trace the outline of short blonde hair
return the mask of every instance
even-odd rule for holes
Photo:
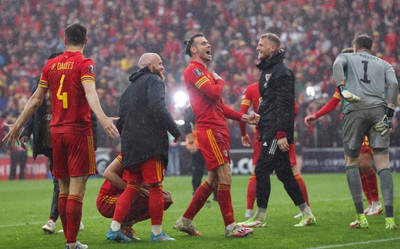
[[[274,43],[277,48],[279,49],[281,45],[281,43],[280,39],[276,34],[272,33],[266,33],[262,35],[261,34],[260,39],[267,39],[273,43]]]

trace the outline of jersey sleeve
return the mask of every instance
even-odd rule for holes
[[[122,153],[120,152],[116,158],[113,160],[117,161],[121,166],[122,164]]]
[[[388,63],[386,65],[385,75],[385,79],[388,86],[387,91],[387,99],[389,104],[395,104],[397,103],[398,89],[398,83],[393,66]]]
[[[333,66],[333,75],[336,85],[337,85],[341,82],[345,81],[345,78],[344,69],[347,63],[347,58],[346,54],[342,53],[343,54],[339,54],[335,60]]]
[[[86,59],[82,64],[80,69],[80,73],[81,83],[95,83],[95,67],[94,62],[90,59]]]
[[[226,105],[224,105],[224,113],[226,118],[240,121],[241,118],[243,114],[231,108]]]
[[[329,113],[333,110],[335,109],[335,108],[339,103],[342,99],[339,92],[338,93],[338,89],[336,89],[336,90],[330,101],[327,103],[315,113],[315,116],[318,118],[325,115]]]
[[[247,113],[252,103],[251,98],[249,95],[249,91],[247,91],[247,88],[246,88],[242,96],[240,108],[240,113],[244,114],[248,114]],[[245,136],[246,134],[246,123],[242,121],[239,121],[239,125],[241,133],[241,136]]]
[[[49,67],[47,63],[45,63],[47,64],[43,67],[41,76],[40,77],[38,84],[38,87],[41,87],[47,89],[49,88],[48,82],[48,78],[47,74],[48,70]]]

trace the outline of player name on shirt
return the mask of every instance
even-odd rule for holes
[[[54,63],[51,68],[51,70],[72,70],[74,67],[74,62],[66,62],[64,63]]]

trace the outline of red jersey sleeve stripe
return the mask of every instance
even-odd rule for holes
[[[81,79],[81,83],[86,83],[87,82],[94,83],[94,78],[92,77],[82,77]]]
[[[122,157],[121,152],[114,160],[118,162],[121,166],[122,164]]]
[[[94,80],[94,76],[89,74],[84,74],[86,75],[81,76],[81,79],[88,78],[92,78],[90,79]]]
[[[342,100],[342,98],[340,94],[335,92],[333,96],[333,97],[337,99]]]
[[[247,99],[242,99],[241,104],[242,105],[250,106],[251,105],[251,101]]]
[[[40,82],[38,86],[43,88],[48,89],[48,85],[42,84]]]
[[[333,97],[337,99],[342,100],[342,98],[338,89],[336,89],[334,94]]]
[[[195,84],[195,85],[198,89],[199,88],[204,84],[207,82],[209,82],[209,79],[205,76],[201,77]]]
[[[48,82],[44,80],[40,80],[38,85],[43,88],[46,88],[47,90],[48,86]]]
[[[211,146],[215,156],[216,156],[218,164],[220,165],[224,164],[224,160],[221,152],[216,142],[211,129],[208,129],[206,132]]]

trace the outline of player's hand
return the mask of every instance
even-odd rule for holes
[[[4,126],[9,127],[9,129],[8,133],[4,136],[2,140],[3,142],[6,141],[6,145],[7,147],[10,143],[14,144],[16,142],[18,146],[20,144],[19,137],[20,137],[21,129],[19,128],[14,124],[12,124],[4,123]]]
[[[255,113],[251,113],[253,114],[249,115],[247,122],[248,123],[253,125],[257,125],[260,119],[260,115],[259,115]]]
[[[277,143],[279,148],[282,152],[286,152],[289,151],[289,145],[286,137],[278,139]]]
[[[222,77],[220,77],[214,70],[213,72],[213,76],[214,80],[216,80],[221,79],[222,81]]]
[[[360,97],[359,97],[352,93],[347,90],[343,90],[341,93],[342,98],[347,101],[351,103],[355,103],[360,101]]]
[[[24,150],[27,150],[26,143],[28,142],[29,138],[28,136],[23,136],[20,138],[21,146]]]
[[[243,146],[246,147],[250,147],[250,138],[248,134],[243,135],[245,136],[241,136],[241,141]]]
[[[149,197],[149,190],[146,189],[141,187],[139,192],[138,193],[140,196],[145,197]]]
[[[339,92],[342,98],[348,102],[353,103],[358,102],[360,101],[360,97],[357,96],[349,91],[345,89],[345,82],[343,81],[344,82],[340,82],[337,87],[338,87]]]
[[[390,106],[390,107],[388,106],[385,114],[381,121],[380,121],[374,125],[374,129],[378,132],[380,132],[381,136],[383,136],[387,133],[388,133],[392,126],[392,120],[395,112],[394,107]]]
[[[117,128],[116,127],[113,122],[119,120],[119,117],[107,117],[104,119],[99,119],[101,125],[108,136],[112,138],[117,138],[119,137],[119,133]]]
[[[308,115],[304,118],[304,122],[307,126],[312,125],[315,120],[317,119],[316,115],[312,114],[313,115]]]
[[[189,152],[193,154],[197,152],[198,150],[198,149],[194,143],[192,144],[188,144],[187,148]]]

